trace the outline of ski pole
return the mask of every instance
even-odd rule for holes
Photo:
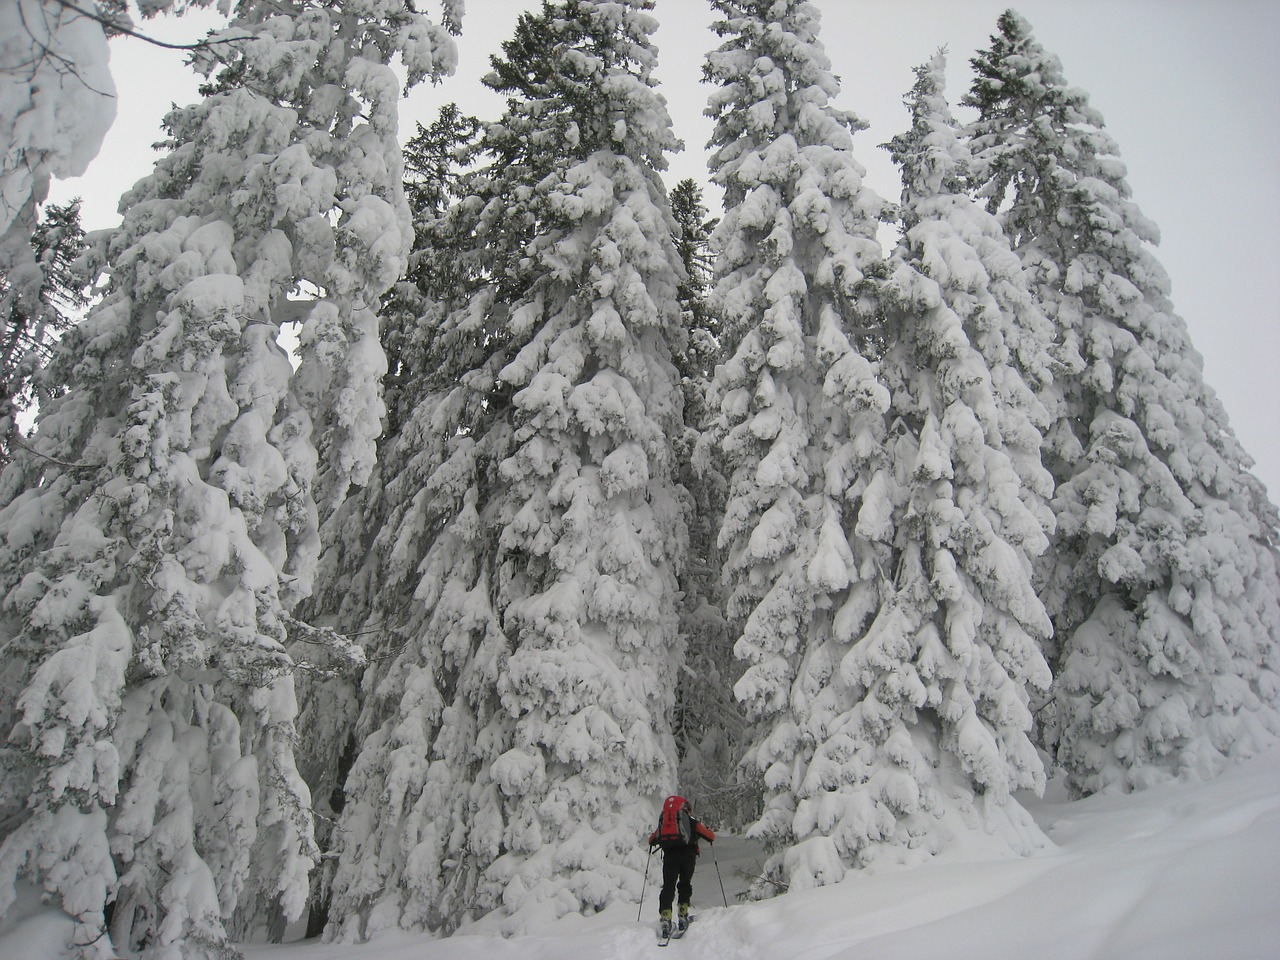
[[[713,855],[713,861],[716,867],[717,875],[722,893],[722,897],[726,908],[728,907],[727,898],[724,890],[722,876],[718,864],[718,860],[714,851],[714,843],[710,843]]]
[[[647,884],[647,878],[653,850],[653,846],[650,846],[648,856],[646,860],[646,867],[643,885],[642,886],[642,893],[638,910],[637,919],[638,923],[641,919],[643,905],[643,901]]]

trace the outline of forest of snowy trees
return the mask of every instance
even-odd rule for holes
[[[907,128],[884,145],[901,171],[901,197],[881,198],[864,183],[862,121],[844,108],[814,2],[714,0],[716,41],[705,61],[712,211],[697,181],[663,181],[676,141],[663,95],[650,0],[546,0],[523,15],[483,82],[507,104],[499,117],[470,117],[452,105],[403,142],[396,109],[403,87],[452,73],[463,4],[380,0],[236,0],[228,27],[191,46],[202,99],[168,113],[162,157],[121,201],[122,225],[84,237],[75,207],[44,204],[50,178],[82,170],[101,138],[67,76],[107,84],[104,33],[138,30],[117,2],[98,3],[94,20],[60,0],[18,0],[0,11],[5,62],[32,65],[0,94],[0,299],[7,322],[0,361],[0,916],[30,884],[74,919],[79,957],[214,958],[305,918],[310,934],[354,942],[394,927],[447,933],[480,914],[559,916],[640,898],[647,835],[663,795],[682,789],[712,821],[762,840],[770,854],[757,893],[827,884],[880,858],[925,858],[968,830],[995,834],[1023,853],[1045,841],[1013,795],[1061,772],[1076,795],[1141,788],[1176,776],[1209,777],[1280,736],[1280,519],[1203,374],[1104,120],[1015,11],[1001,16],[963,95],[947,92],[942,51],[916,68]],[[202,3],[146,0],[143,15]]]

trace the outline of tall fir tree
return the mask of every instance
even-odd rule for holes
[[[810,3],[715,0],[722,45],[708,56],[704,76],[717,86],[707,111],[715,120],[711,174],[724,191],[725,213],[714,235],[717,260],[711,303],[733,355],[716,373],[721,414],[708,439],[721,445],[729,478],[726,512],[718,539],[725,552],[729,618],[742,626],[735,653],[748,664],[734,691],[757,727],[746,763],[764,779],[764,811],[751,832],[766,841],[772,855],[765,869],[770,879],[800,887],[839,879],[853,847],[827,833],[833,821],[820,811],[826,786],[808,780],[815,752],[827,737],[821,700],[836,694],[838,660],[831,657],[862,634],[879,607],[890,545],[858,527],[887,497],[872,481],[885,467],[883,448],[889,395],[866,354],[875,338],[875,305],[867,293],[883,257],[875,234],[887,204],[865,187],[850,135],[864,125],[854,115],[831,106],[840,89],[817,35],[819,13]]]
[[[688,496],[689,549],[680,580],[680,631],[686,642],[686,664],[678,679],[674,729],[680,761],[678,781],[681,793],[696,801],[701,817],[725,827],[744,824],[754,817],[758,803],[758,777],[739,777],[739,763],[746,740],[747,721],[731,690],[742,669],[733,655],[734,633],[725,615],[725,593],[721,571],[724,555],[717,543],[718,521],[723,514],[727,485],[717,448],[698,443],[716,413],[709,404],[714,368],[726,358],[718,323],[707,302],[712,276],[711,235],[718,221],[708,218],[701,187],[691,178],[680,181],[671,192],[672,213],[679,229],[674,240],[686,275],[678,290],[686,336],[683,349],[674,358],[684,397],[684,432],[675,442],[679,481]]]
[[[502,218],[498,206],[468,201],[489,182],[484,169],[459,181],[459,168],[482,149],[476,123],[450,106],[405,149],[415,175],[409,190],[418,234],[409,274],[384,304],[384,339],[395,357],[388,395],[390,429],[373,482],[353,504],[352,536],[335,541],[321,573],[339,590],[326,602],[343,628],[364,633],[370,662],[363,674],[353,738],[356,750],[332,851],[336,865],[327,937],[354,940],[394,925],[449,931],[474,908],[478,865],[486,862],[483,851],[468,849],[468,831],[477,813],[467,805],[468,786],[485,779],[473,711],[495,708],[496,669],[505,657],[506,642],[491,608],[496,539],[475,514],[476,492],[503,449],[503,429],[488,435],[510,405],[492,389],[502,358],[501,331],[467,307],[476,290],[511,266],[511,257],[485,248],[485,237]],[[357,600],[336,597],[352,583]],[[477,207],[490,210],[481,224]]]
[[[875,523],[892,546],[893,581],[870,628],[840,660],[838,680],[849,687],[825,724],[832,732],[810,771],[810,780],[851,784],[839,826],[862,863],[876,856],[875,842],[933,852],[961,830],[979,830],[1024,853],[1047,842],[1010,794],[1018,788],[1043,789],[1046,777],[1032,738],[1031,699],[1049,687],[1050,674],[1041,649],[1052,628],[1033,585],[1033,562],[1048,546],[1052,479],[1040,462],[1041,432],[1049,418],[1036,393],[1051,381],[1049,326],[1028,292],[1021,265],[995,220],[964,192],[968,158],[944,96],[945,56],[940,53],[916,71],[917,81],[906,99],[913,125],[887,145],[902,174],[901,235],[881,293],[885,320],[880,375],[890,392],[888,510],[860,520],[860,531],[872,536]]]
[[[695,180],[688,178],[677,183],[671,194],[672,213],[678,228],[675,243],[686,276],[679,287],[679,297],[684,317],[684,325],[689,332],[686,348],[676,359],[682,379],[694,384],[709,380],[716,364],[723,359],[723,348],[720,342],[719,325],[707,304],[713,266],[710,246],[711,236],[718,221],[707,217],[709,212],[704,203],[702,190]],[[690,410],[692,422],[700,422],[699,409]]]
[[[450,104],[405,144],[405,193],[412,213],[415,237],[405,276],[382,298],[379,335],[390,366],[384,384],[387,428],[379,443],[379,458],[366,484],[345,502],[325,528],[315,594],[301,605],[299,618],[337,632],[357,649],[328,651],[300,643],[298,653],[316,665],[300,686],[301,723],[315,734],[304,746],[299,763],[321,816],[316,838],[326,856],[313,877],[309,932],[319,936],[327,926],[341,840],[334,826],[346,803],[346,781],[359,747],[385,715],[398,690],[384,681],[401,657],[418,656],[407,640],[412,628],[404,626],[420,578],[414,567],[421,557],[405,546],[424,532],[413,527],[422,500],[414,496],[439,466],[439,443],[456,432],[479,429],[475,408],[461,413],[470,420],[436,428],[419,422],[445,391],[454,389],[474,358],[459,341],[437,330],[441,304],[465,291],[461,250],[449,237],[446,210],[457,197],[460,167],[478,135],[478,122]]]
[[[1179,774],[1211,775],[1228,756],[1250,754],[1280,731],[1277,703],[1280,629],[1280,595],[1274,550],[1277,519],[1204,376],[1184,323],[1173,311],[1168,277],[1150,250],[1159,233],[1134,204],[1116,146],[1084,92],[1067,84],[1060,61],[1036,41],[1026,20],[1007,10],[989,47],[972,60],[977,75],[965,102],[980,112],[970,131],[974,188],[1000,220],[1034,279],[1034,290],[1057,330],[1058,384],[1051,407],[1056,420],[1047,434],[1046,461],[1056,479],[1057,534],[1042,571],[1042,593],[1055,625],[1053,704],[1046,715],[1046,738],[1076,792],[1129,789]]]
[[[677,631],[677,580],[688,542],[671,440],[681,432],[682,412],[673,355],[682,345],[678,290],[683,273],[672,240],[675,227],[661,173],[677,143],[657,83],[651,0],[616,3],[567,1],[543,7],[551,27],[546,60],[518,74],[495,62],[496,88],[511,95],[511,126],[521,152],[563,143],[561,157],[530,196],[526,253],[533,264],[508,307],[507,328],[522,342],[498,375],[499,387],[512,391],[511,454],[498,465],[499,489],[492,502],[499,533],[502,625],[513,646],[498,683],[502,713],[490,730],[509,733],[507,748],[489,768],[501,804],[503,835],[478,836],[500,854],[482,878],[481,895],[509,910],[597,910],[616,897],[637,899],[643,875],[638,844],[677,774],[671,722],[676,677],[684,658]]]
[[[405,3],[243,2],[229,27],[195,56],[209,80],[202,101],[167,115],[168,152],[122,201],[125,219],[97,254],[112,273],[107,296],[58,346],[51,375],[67,389],[43,409],[31,447],[5,471],[0,514],[0,639],[14,660],[5,689],[19,691],[4,777],[25,776],[27,808],[0,845],[0,913],[12,903],[18,875],[40,884],[76,922],[78,953],[89,958],[139,950],[143,958],[224,956],[229,934],[278,933],[303,908],[314,851],[309,795],[296,770],[293,664],[285,648],[293,606],[312,589],[318,518],[331,512],[369,469],[381,407],[375,391],[382,361],[372,305],[403,270],[409,235],[396,131],[399,83],[389,61],[398,55],[413,82],[451,69],[454,49],[449,34]],[[301,368],[295,373],[278,341],[281,325],[302,313]],[[301,288],[319,292],[303,309],[288,297]],[[446,2],[446,24],[459,11]]]
[[[476,171],[463,179],[463,196],[442,220],[439,268],[457,282],[436,280],[413,347],[419,385],[408,394],[403,444],[389,449],[387,491],[401,518],[385,552],[396,594],[409,599],[382,628],[390,646],[387,664],[367,676],[362,726],[368,730],[347,787],[330,937],[356,938],[392,924],[448,930],[477,913],[595,910],[617,897],[638,897],[643,861],[636,844],[676,776],[671,716],[681,653],[677,634],[676,577],[686,544],[672,441],[682,427],[673,345],[681,336],[675,225],[659,175],[675,142],[655,84],[650,3],[564,0],[522,16],[485,84],[508,98],[503,118],[483,128]]]

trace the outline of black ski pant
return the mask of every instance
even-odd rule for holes
[[[698,851],[694,845],[674,845],[663,850],[663,882],[659,897],[659,905],[660,913],[671,909],[674,899],[678,894],[678,902],[682,904],[690,904],[692,893],[692,882]]]

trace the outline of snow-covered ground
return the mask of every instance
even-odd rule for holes
[[[759,867],[759,853],[747,842],[724,836],[714,849],[731,907],[724,908],[714,862],[705,852],[695,880],[695,926],[661,956],[669,960],[681,955],[702,960],[1013,960],[1260,960],[1280,956],[1280,752],[1278,748],[1207,783],[1169,784],[1132,795],[1096,797],[1074,803],[1052,798],[1027,804],[1056,847],[1027,859],[989,858],[974,844],[919,866],[863,871],[834,886],[753,903],[735,902],[746,883],[742,875]],[[622,960],[658,955],[653,932],[657,890],[655,857],[641,923],[636,921],[636,905],[620,905],[593,918],[566,918],[506,939],[489,920],[440,942],[409,935],[384,936],[365,945],[302,943],[244,948],[249,960]],[[0,959],[47,960],[65,955],[59,945],[67,929],[57,915],[28,898],[0,928]]]

